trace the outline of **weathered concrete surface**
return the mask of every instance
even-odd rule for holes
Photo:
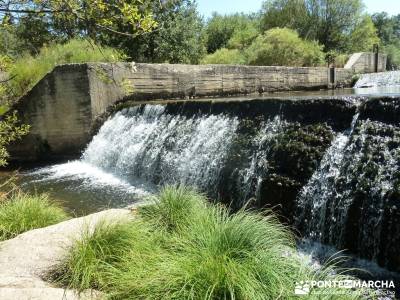
[[[96,299],[99,297],[98,293],[85,293],[78,296],[74,291],[57,288],[46,282],[42,278],[64,258],[73,241],[79,238],[84,227],[93,228],[99,221],[106,220],[119,220],[132,216],[131,211],[127,209],[111,209],[84,217],[72,219],[49,227],[33,230],[22,234],[13,239],[6,241],[0,243],[0,300],[12,300],[16,299],[20,300],[31,299],[49,300],[66,299]]]
[[[92,111],[94,115],[101,114],[111,104],[120,99],[138,100],[186,98],[194,98],[254,94],[278,91],[303,90],[315,90],[327,88],[329,79],[328,68],[319,67],[306,68],[298,67],[241,66],[221,65],[188,65],[116,63],[118,64],[88,64],[88,70],[90,85],[90,92],[92,99]],[[352,70],[337,69],[338,76],[337,85],[349,85],[353,74]],[[113,80],[98,80],[99,75],[104,78],[110,78]]]
[[[28,136],[13,144],[9,149],[12,160],[19,161],[55,160],[78,157],[91,137],[91,128],[97,117],[105,112],[113,103],[129,100],[172,99],[176,98],[180,99],[261,93],[272,91],[321,89],[328,87],[328,69],[321,67],[308,68],[294,67],[267,67],[216,65],[197,65],[143,64],[119,63],[112,64],[90,63],[58,66],[48,74],[27,94],[19,102],[14,108],[18,111],[22,122],[31,125],[31,130]],[[335,85],[348,86],[352,80],[353,70],[337,69]]]
[[[357,73],[371,73],[375,72],[375,53],[365,52],[361,52],[359,53],[354,53],[350,58],[344,67],[344,69],[350,69]],[[377,61],[378,67],[377,66],[378,72],[382,72],[386,71],[387,55],[380,53],[378,55],[378,63]]]

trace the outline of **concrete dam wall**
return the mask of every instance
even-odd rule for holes
[[[24,96],[14,108],[19,111],[21,122],[32,125],[29,135],[10,147],[10,152],[13,159],[19,161],[33,161],[41,159],[58,159],[78,156],[91,138],[90,131],[97,117],[101,115],[116,102],[148,100],[155,99],[179,99],[258,94],[275,91],[302,90],[316,90],[326,88],[333,83],[338,86],[350,86],[354,72],[349,69],[336,69],[334,78],[330,78],[331,74],[328,68],[318,67],[313,68],[291,67],[263,67],[212,65],[199,65],[141,64],[121,63],[111,64],[89,63],[58,66],[41,80],[29,93]]]

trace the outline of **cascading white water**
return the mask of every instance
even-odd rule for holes
[[[362,74],[356,83],[354,87],[355,88],[378,87],[395,86],[399,86],[400,84],[400,71],[388,71],[390,72],[372,73],[366,74]]]
[[[265,123],[261,124],[261,128],[252,140],[254,150],[251,156],[250,164],[245,168],[238,171],[239,175],[237,178],[237,183],[240,188],[241,186],[241,198],[244,200],[248,200],[252,197],[258,197],[260,185],[262,178],[266,174],[263,174],[267,168],[269,153],[274,139],[278,134],[282,132],[287,124],[286,120],[282,120],[280,116],[276,116],[275,118]]]
[[[193,118],[177,115],[164,114],[164,107],[160,105],[146,105],[143,112],[138,113],[138,108],[132,108],[118,113],[105,123],[84,152],[82,159],[85,162],[128,179],[138,177],[154,183],[179,183],[194,186],[208,191],[216,186],[216,181],[223,164],[225,156],[235,135],[238,122],[237,118],[232,118],[222,115],[206,115]]]
[[[204,113],[187,116],[184,114],[168,113],[164,105],[144,105],[122,110],[106,121],[88,145],[80,160],[43,168],[29,174],[34,176],[33,182],[61,182],[68,186],[67,189],[82,190],[94,190],[97,196],[101,188],[122,191],[139,196],[154,192],[157,185],[175,183],[193,186],[206,193],[216,200],[222,193],[239,206],[251,198],[257,198],[259,186],[268,167],[271,148],[277,135],[283,132],[288,123],[277,116],[270,120],[264,120],[254,128],[254,123],[249,127],[236,117],[220,114],[216,115]],[[239,124],[242,128],[239,134]]]
[[[298,198],[297,205],[301,208],[299,215],[296,216],[297,222],[307,224],[305,234],[310,238],[320,240],[324,231],[329,231],[326,227],[336,221],[333,216],[327,216],[327,211],[329,203],[328,200],[336,194],[335,185],[335,181],[340,173],[339,169],[341,165],[344,153],[343,152],[349,141],[349,136],[345,134],[339,133],[332,143],[331,147],[327,151],[322,160],[320,166],[309,181],[306,186],[304,186]],[[330,217],[330,221],[326,219]]]
[[[344,156],[344,150],[348,145],[355,126],[359,116],[358,112],[353,118],[350,129],[346,132],[337,134],[332,143],[325,153],[318,168],[314,173],[308,183],[302,189],[297,200],[298,213],[295,218],[298,227],[302,227],[303,234],[308,238],[315,240],[321,240],[322,236],[325,232],[330,232],[330,226],[336,222],[335,216],[328,213],[335,208],[327,207],[332,204],[328,201],[332,198],[336,196],[337,192],[335,185],[337,179],[340,174],[340,169],[342,165]]]
[[[355,253],[362,253],[364,257],[377,261],[382,265],[386,265],[396,257],[398,246],[398,237],[396,233],[400,229],[397,222],[398,216],[398,186],[400,170],[400,151],[399,144],[400,130],[398,126],[367,119],[354,120],[351,130],[337,135],[330,148],[326,151],[318,169],[298,196],[295,220],[296,225],[305,237],[312,240],[335,246],[339,249],[348,249]]]
[[[160,184],[180,183],[197,187],[214,199],[231,203],[234,209],[243,206],[250,198],[255,198],[259,206],[281,204],[293,218],[296,226],[304,236],[316,241],[363,254],[366,259],[374,259],[384,266],[386,262],[375,257],[389,257],[389,261],[396,261],[399,225],[397,217],[400,181],[400,130],[392,115],[388,115],[389,122],[373,120],[360,108],[360,117],[355,115],[349,130],[340,133],[325,123],[310,124],[285,120],[281,115],[263,115],[254,119],[227,108],[227,113],[215,114],[215,108],[197,113],[197,107],[166,105],[141,105],[118,112],[105,122],[84,152],[80,160],[46,167],[29,174],[34,176],[32,182],[51,182],[49,186],[55,186],[59,195],[70,189],[80,195],[77,201],[93,203],[87,211],[93,212],[109,205],[114,207],[125,206],[155,192]],[[78,202],[73,202],[70,207],[75,208]],[[308,178],[308,183],[297,193]],[[327,149],[333,134],[335,138]]]

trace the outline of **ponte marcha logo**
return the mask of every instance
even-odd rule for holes
[[[295,283],[295,289],[294,294],[300,296],[305,296],[310,295],[311,291],[317,294],[323,293],[327,289],[331,289],[329,293],[336,294],[347,294],[346,290],[356,289],[363,288],[361,289],[379,290],[380,295],[391,295],[394,299],[395,291],[395,285],[393,281],[389,280],[379,280],[375,281],[371,280],[348,280],[336,280],[314,281],[300,281]]]
[[[310,291],[310,285],[308,281],[300,281],[295,283],[295,295],[309,295]]]

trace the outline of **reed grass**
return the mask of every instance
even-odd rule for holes
[[[277,220],[270,212],[264,213],[242,210],[233,214],[224,206],[208,204],[204,196],[184,187],[166,187],[161,192],[155,204],[139,209],[137,218],[113,226],[101,224],[93,233],[84,233],[83,238],[75,243],[64,263],[58,278],[68,279],[59,281],[66,286],[79,289],[95,288],[102,291],[111,299],[256,299],[289,299],[294,298],[295,283],[300,281],[350,278],[345,275],[339,275],[333,266],[326,266],[316,270],[306,263],[296,252],[294,239],[290,231]],[[353,291],[348,295],[342,295],[340,299],[361,299],[361,291]],[[311,294],[308,299],[336,299],[331,295],[316,295]],[[104,231],[108,237],[99,239],[98,231]]]
[[[0,204],[0,241],[12,238],[19,234],[30,230],[44,227],[55,224],[68,219],[68,215],[59,204],[50,200],[46,194],[34,195],[29,195],[17,190],[6,197],[1,199]]]

